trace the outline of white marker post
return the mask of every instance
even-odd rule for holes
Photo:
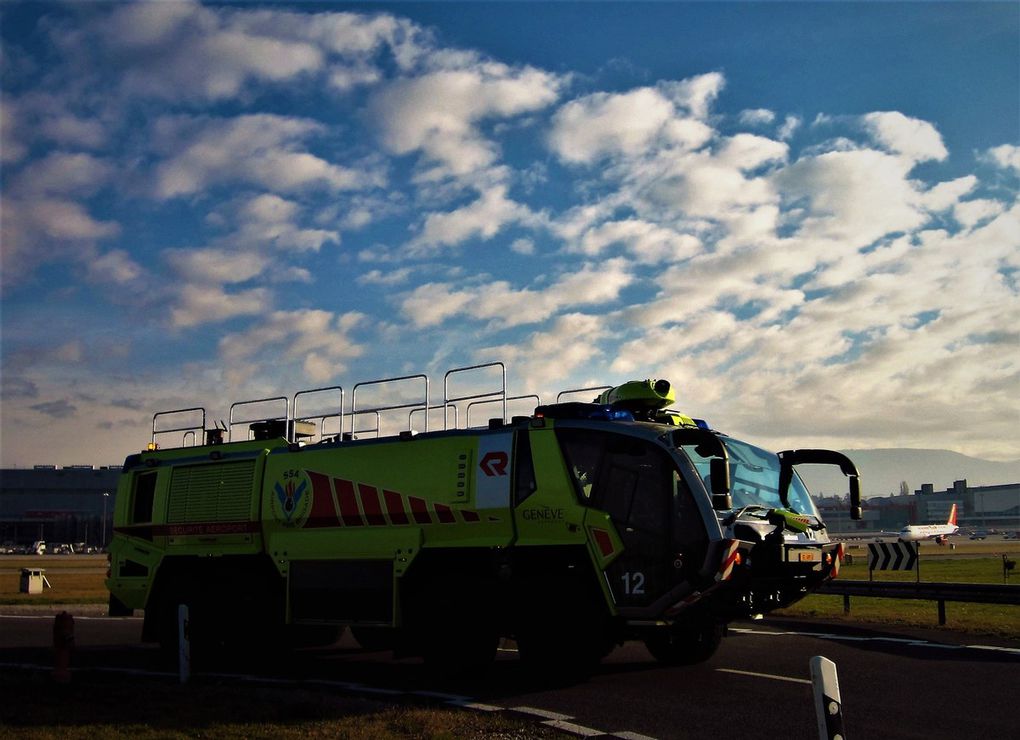
[[[190,637],[189,610],[187,604],[180,604],[178,608],[178,648],[179,680],[181,684],[187,683],[190,677],[191,664],[190,653]]]
[[[810,668],[820,740],[846,740],[846,733],[844,728],[842,707],[836,667],[832,661],[822,656],[816,656],[810,659]]]

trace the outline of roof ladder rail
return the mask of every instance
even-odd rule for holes
[[[197,442],[197,431],[205,432],[206,418],[206,412],[204,407],[191,407],[189,408],[178,409],[161,412],[154,414],[152,424],[152,433],[150,441],[151,449],[157,449],[156,441],[157,435],[179,432],[186,432],[182,437],[182,442],[180,446],[188,446],[183,443],[187,438],[187,433],[193,434],[193,440]],[[192,424],[157,430],[157,418],[178,414],[201,412],[201,421],[199,425]]]
[[[276,421],[281,420],[285,422],[285,430],[290,428],[290,400],[284,396],[236,402],[230,406],[228,421],[228,441],[233,441],[233,427],[239,424]],[[272,416],[257,416],[252,418],[234,419],[236,408],[258,404],[276,403],[281,401],[284,405],[284,412],[282,416],[278,415]],[[286,430],[284,436],[290,439]]]
[[[490,399],[486,400],[473,401],[468,404],[466,411],[467,415],[466,424],[466,428],[471,428],[470,415],[472,407],[482,405],[499,402],[500,399]],[[505,399],[507,404],[517,401],[522,401],[528,399],[534,399],[536,407],[541,405],[541,397],[537,394],[516,395]],[[504,422],[506,417],[504,411]]]
[[[355,418],[357,414],[415,408],[423,406],[427,408],[429,404],[429,380],[427,375],[421,374],[402,376],[358,383],[353,386],[352,393],[351,418],[351,436],[355,435]],[[397,403],[386,405],[375,406],[363,409],[358,409],[357,402],[358,389],[369,386],[396,383],[408,381],[424,381],[424,399],[404,403]],[[428,432],[428,414],[425,418],[425,432]]]
[[[408,429],[413,429],[413,418],[415,414],[426,413],[429,411],[437,411],[445,407],[437,405],[435,406],[431,406],[427,409],[422,407],[411,409],[408,415]],[[445,408],[453,411],[455,428],[457,428],[459,423],[458,410],[456,405],[451,404]]]
[[[288,430],[288,441],[292,443],[298,442],[300,437],[308,435],[299,430],[299,423],[319,420],[319,436],[320,442],[325,436],[325,424],[327,419],[339,418],[339,430],[336,437],[341,437],[343,430],[344,389],[340,386],[330,386],[300,391],[294,394],[292,401],[293,418]],[[339,399],[335,413],[318,413],[302,417],[299,413],[299,397],[323,393],[338,390]]]
[[[507,399],[506,390],[506,370],[503,362],[491,362],[482,364],[451,369],[444,376],[444,430],[448,426],[448,417],[445,408],[451,404],[461,401],[469,401],[483,399],[501,403],[501,418],[506,422]],[[477,370],[489,369],[492,368],[499,368],[501,383],[499,390],[464,395],[451,397],[449,393],[449,381],[451,375]]]
[[[595,393],[597,398],[597,394],[607,390],[611,390],[614,386],[597,386],[595,387],[571,389],[562,391],[556,395],[556,403],[560,403],[563,396],[585,393]],[[590,402],[594,402],[593,398]]]

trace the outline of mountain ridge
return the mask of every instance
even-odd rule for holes
[[[856,464],[861,474],[862,492],[865,498],[899,493],[901,482],[906,481],[911,494],[924,484],[931,483],[935,492],[946,491],[957,480],[966,480],[969,487],[1010,484],[1020,482],[1020,461],[994,461],[970,456],[949,450],[921,448],[867,448],[839,450]],[[845,479],[835,468],[815,467],[797,468],[815,495],[842,493],[847,491]]]

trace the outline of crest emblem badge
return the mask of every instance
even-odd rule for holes
[[[309,480],[303,471],[295,469],[290,469],[281,474],[280,478],[273,486],[272,507],[275,518],[285,527],[302,527],[307,520],[310,508],[311,496]]]

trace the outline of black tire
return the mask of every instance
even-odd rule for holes
[[[702,621],[678,623],[671,628],[662,630],[646,638],[645,644],[650,653],[660,662],[667,665],[688,665],[704,662],[711,658],[718,648],[725,633],[725,624],[707,620]]]
[[[392,650],[396,642],[396,637],[393,628],[387,627],[359,626],[351,626],[351,634],[360,646],[366,650],[373,651]]]
[[[329,625],[289,625],[285,627],[284,640],[284,647],[291,649],[318,648],[331,646],[338,642],[344,633],[346,627]]]
[[[499,640],[498,630],[485,611],[461,598],[447,598],[435,600],[427,622],[428,630],[420,637],[421,651],[427,667],[437,677],[447,679],[471,678],[482,675],[494,661]]]

